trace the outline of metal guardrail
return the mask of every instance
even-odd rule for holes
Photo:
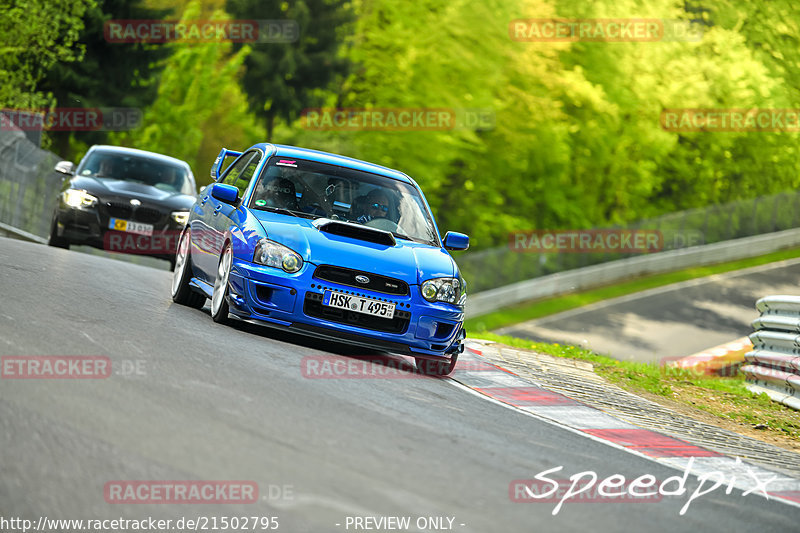
[[[746,365],[739,370],[745,374],[748,389],[757,393],[765,393],[773,400],[793,408],[800,410],[800,296],[790,296],[780,295],[764,297],[757,302],[756,307],[761,315],[752,322],[755,332],[749,336],[753,344],[753,350],[745,354]]]
[[[27,138],[23,132],[9,127],[0,128],[0,235],[42,244],[46,244],[59,190],[63,182],[63,175],[54,172],[54,166],[61,158],[54,153],[41,149]],[[128,262],[163,269],[169,267],[166,261],[151,256],[110,253],[79,245],[77,249],[93,255],[101,255]]]
[[[40,244],[47,244],[48,239],[40,236],[34,235],[28,232],[0,222],[0,236],[9,236],[16,239],[39,243]]]
[[[662,253],[685,249],[698,245],[729,241],[757,235],[773,233],[800,227],[800,190],[790,190],[785,192],[691,209],[633,222],[623,227],[595,228],[601,229],[653,230],[661,232],[663,239]],[[631,254],[613,253],[522,253],[506,245],[478,251],[459,253],[456,258],[462,274],[469,284],[470,292],[476,293],[554,274],[630,258]],[[535,228],[517,228],[521,230]]]
[[[0,222],[23,232],[44,238],[48,236],[58,191],[62,183],[63,176],[54,172],[54,166],[60,159],[56,154],[39,148],[26,137],[23,132],[10,128],[0,128]]]

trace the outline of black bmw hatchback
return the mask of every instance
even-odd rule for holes
[[[83,244],[113,252],[146,254],[168,260],[174,265],[178,237],[186,222],[197,193],[195,181],[189,165],[185,162],[165,155],[129,148],[95,145],[87,153],[76,168],[71,162],[61,161],[54,169],[66,176],[60,191],[50,231],[49,245],[66,249],[72,244]]]

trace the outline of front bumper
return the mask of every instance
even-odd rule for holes
[[[90,246],[108,251],[146,255],[164,259],[174,259],[177,248],[177,241],[183,228],[169,218],[169,213],[163,213],[161,219],[148,222],[154,227],[153,234],[150,238],[136,234],[114,231],[109,228],[109,222],[112,217],[101,205],[86,207],[71,207],[60,200],[55,213],[55,229],[58,237],[64,238],[73,244]]]
[[[300,272],[294,274],[235,258],[230,276],[229,308],[231,312],[239,317],[252,319],[274,326],[317,337],[322,337],[374,349],[427,359],[446,359],[462,350],[464,311],[450,304],[428,302],[421,297],[417,285],[410,285],[408,294],[402,296],[386,294],[314,278],[315,264],[306,262]],[[390,320],[321,305],[322,297],[325,290],[336,291],[395,303],[395,317]]]

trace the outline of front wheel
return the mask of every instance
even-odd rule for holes
[[[437,376],[447,376],[455,369],[458,358],[458,353],[453,353],[449,361],[438,361],[419,358],[415,358],[415,363],[419,372],[426,375]]]
[[[232,249],[229,242],[223,250],[220,260],[211,300],[211,315],[213,320],[218,323],[223,323],[227,322],[229,314],[229,306],[227,301],[229,276],[232,264]]]
[[[171,290],[172,299],[176,303],[199,309],[204,306],[206,298],[201,294],[195,292],[189,284],[192,276],[191,259],[189,252],[190,242],[190,237],[189,230],[185,230],[182,235],[177,249],[173,271],[173,280]]]
[[[48,241],[48,245],[54,247],[65,249],[69,249],[70,245],[69,241],[62,237],[58,236],[57,225],[57,220],[54,216],[51,226],[50,233]]]

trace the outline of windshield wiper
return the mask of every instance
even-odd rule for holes
[[[256,207],[259,209],[288,215],[303,218],[315,219],[320,217],[320,215],[316,215],[299,211],[296,211],[286,208],[267,206],[269,207]]]
[[[401,239],[424,244],[435,245],[434,241],[425,241],[424,239],[413,237],[400,233],[392,232],[393,235],[398,238]]]

